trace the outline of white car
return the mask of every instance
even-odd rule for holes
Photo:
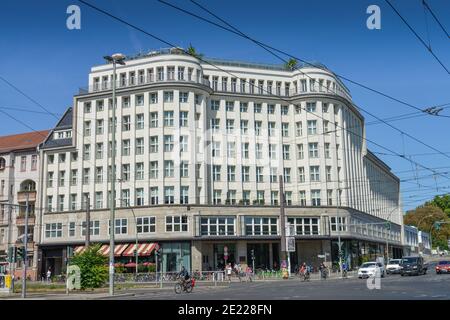
[[[384,277],[385,273],[384,267],[381,263],[377,262],[367,262],[362,264],[358,270],[358,277],[361,278],[366,278],[376,276],[376,274],[378,274],[382,277]]]
[[[400,268],[401,259],[390,259],[386,267],[386,273],[389,274],[393,274],[400,273],[401,267]]]

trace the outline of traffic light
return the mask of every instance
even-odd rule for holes
[[[254,249],[251,249],[251,256],[253,260],[254,258]]]
[[[25,260],[24,259],[24,248],[22,247],[18,247],[16,248],[17,252],[17,259]]]
[[[12,263],[16,261],[17,251],[16,252],[16,247],[10,247],[8,250],[8,262]]]

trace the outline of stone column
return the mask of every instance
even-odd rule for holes
[[[191,246],[191,272],[198,271],[202,271],[202,245],[201,241],[197,241],[193,240]]]

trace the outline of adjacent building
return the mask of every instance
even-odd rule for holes
[[[23,246],[23,239],[25,228],[25,220],[26,204],[28,199],[29,216],[28,223],[28,265],[27,276],[31,278],[36,278],[37,262],[37,237],[39,233],[37,229],[37,220],[40,215],[41,207],[40,199],[37,188],[40,180],[40,168],[38,147],[40,143],[46,139],[48,132],[44,130],[0,137],[0,264],[9,268],[8,259],[8,248]],[[14,272],[17,278],[22,277],[22,273],[23,261],[19,260],[11,265],[11,271]]]
[[[176,49],[168,49],[130,58],[117,71],[116,119],[112,119],[112,66],[108,64],[93,67],[89,75],[89,86],[74,97],[72,105],[41,146],[42,171],[40,200],[44,208],[41,218],[39,268],[41,273],[50,268],[56,274],[62,272],[69,255],[83,250],[86,227],[86,208],[89,203],[91,211],[90,233],[92,241],[100,243],[105,254],[109,252],[109,222],[111,159],[111,128],[116,127],[115,193],[116,219],[114,225],[117,242],[115,253],[118,261],[127,262],[133,254],[133,245],[137,236],[141,261],[154,261],[153,249],[159,244],[162,251],[162,271],[176,271],[183,265],[191,270],[215,270],[227,263],[255,264],[256,267],[276,268],[280,262],[280,179],[284,186],[287,220],[296,242],[295,252],[289,254],[292,266],[305,261],[314,264],[338,260],[338,238],[342,240],[345,259],[353,266],[358,265],[364,256],[371,258],[384,254],[387,241],[391,256],[400,257],[402,250],[402,223],[399,180],[383,162],[366,148],[364,119],[345,85],[324,65],[306,66],[292,72],[283,66],[212,59],[199,60]]]

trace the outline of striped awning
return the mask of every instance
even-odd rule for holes
[[[138,244],[138,249],[137,249],[139,257],[140,256],[148,256],[152,254],[153,250],[157,249],[160,246],[156,243],[141,243],[143,244]],[[136,245],[137,244],[134,244],[129,246],[127,250],[126,249],[122,256],[134,256],[135,254],[134,249],[135,251]]]
[[[126,249],[127,249],[130,244],[116,244],[114,247],[114,256],[121,256]],[[110,252],[110,246],[108,245],[104,245],[100,248],[99,252],[104,255],[108,256]]]
[[[75,248],[73,252],[75,254],[79,254],[85,251],[85,246],[79,246],[75,247]]]

